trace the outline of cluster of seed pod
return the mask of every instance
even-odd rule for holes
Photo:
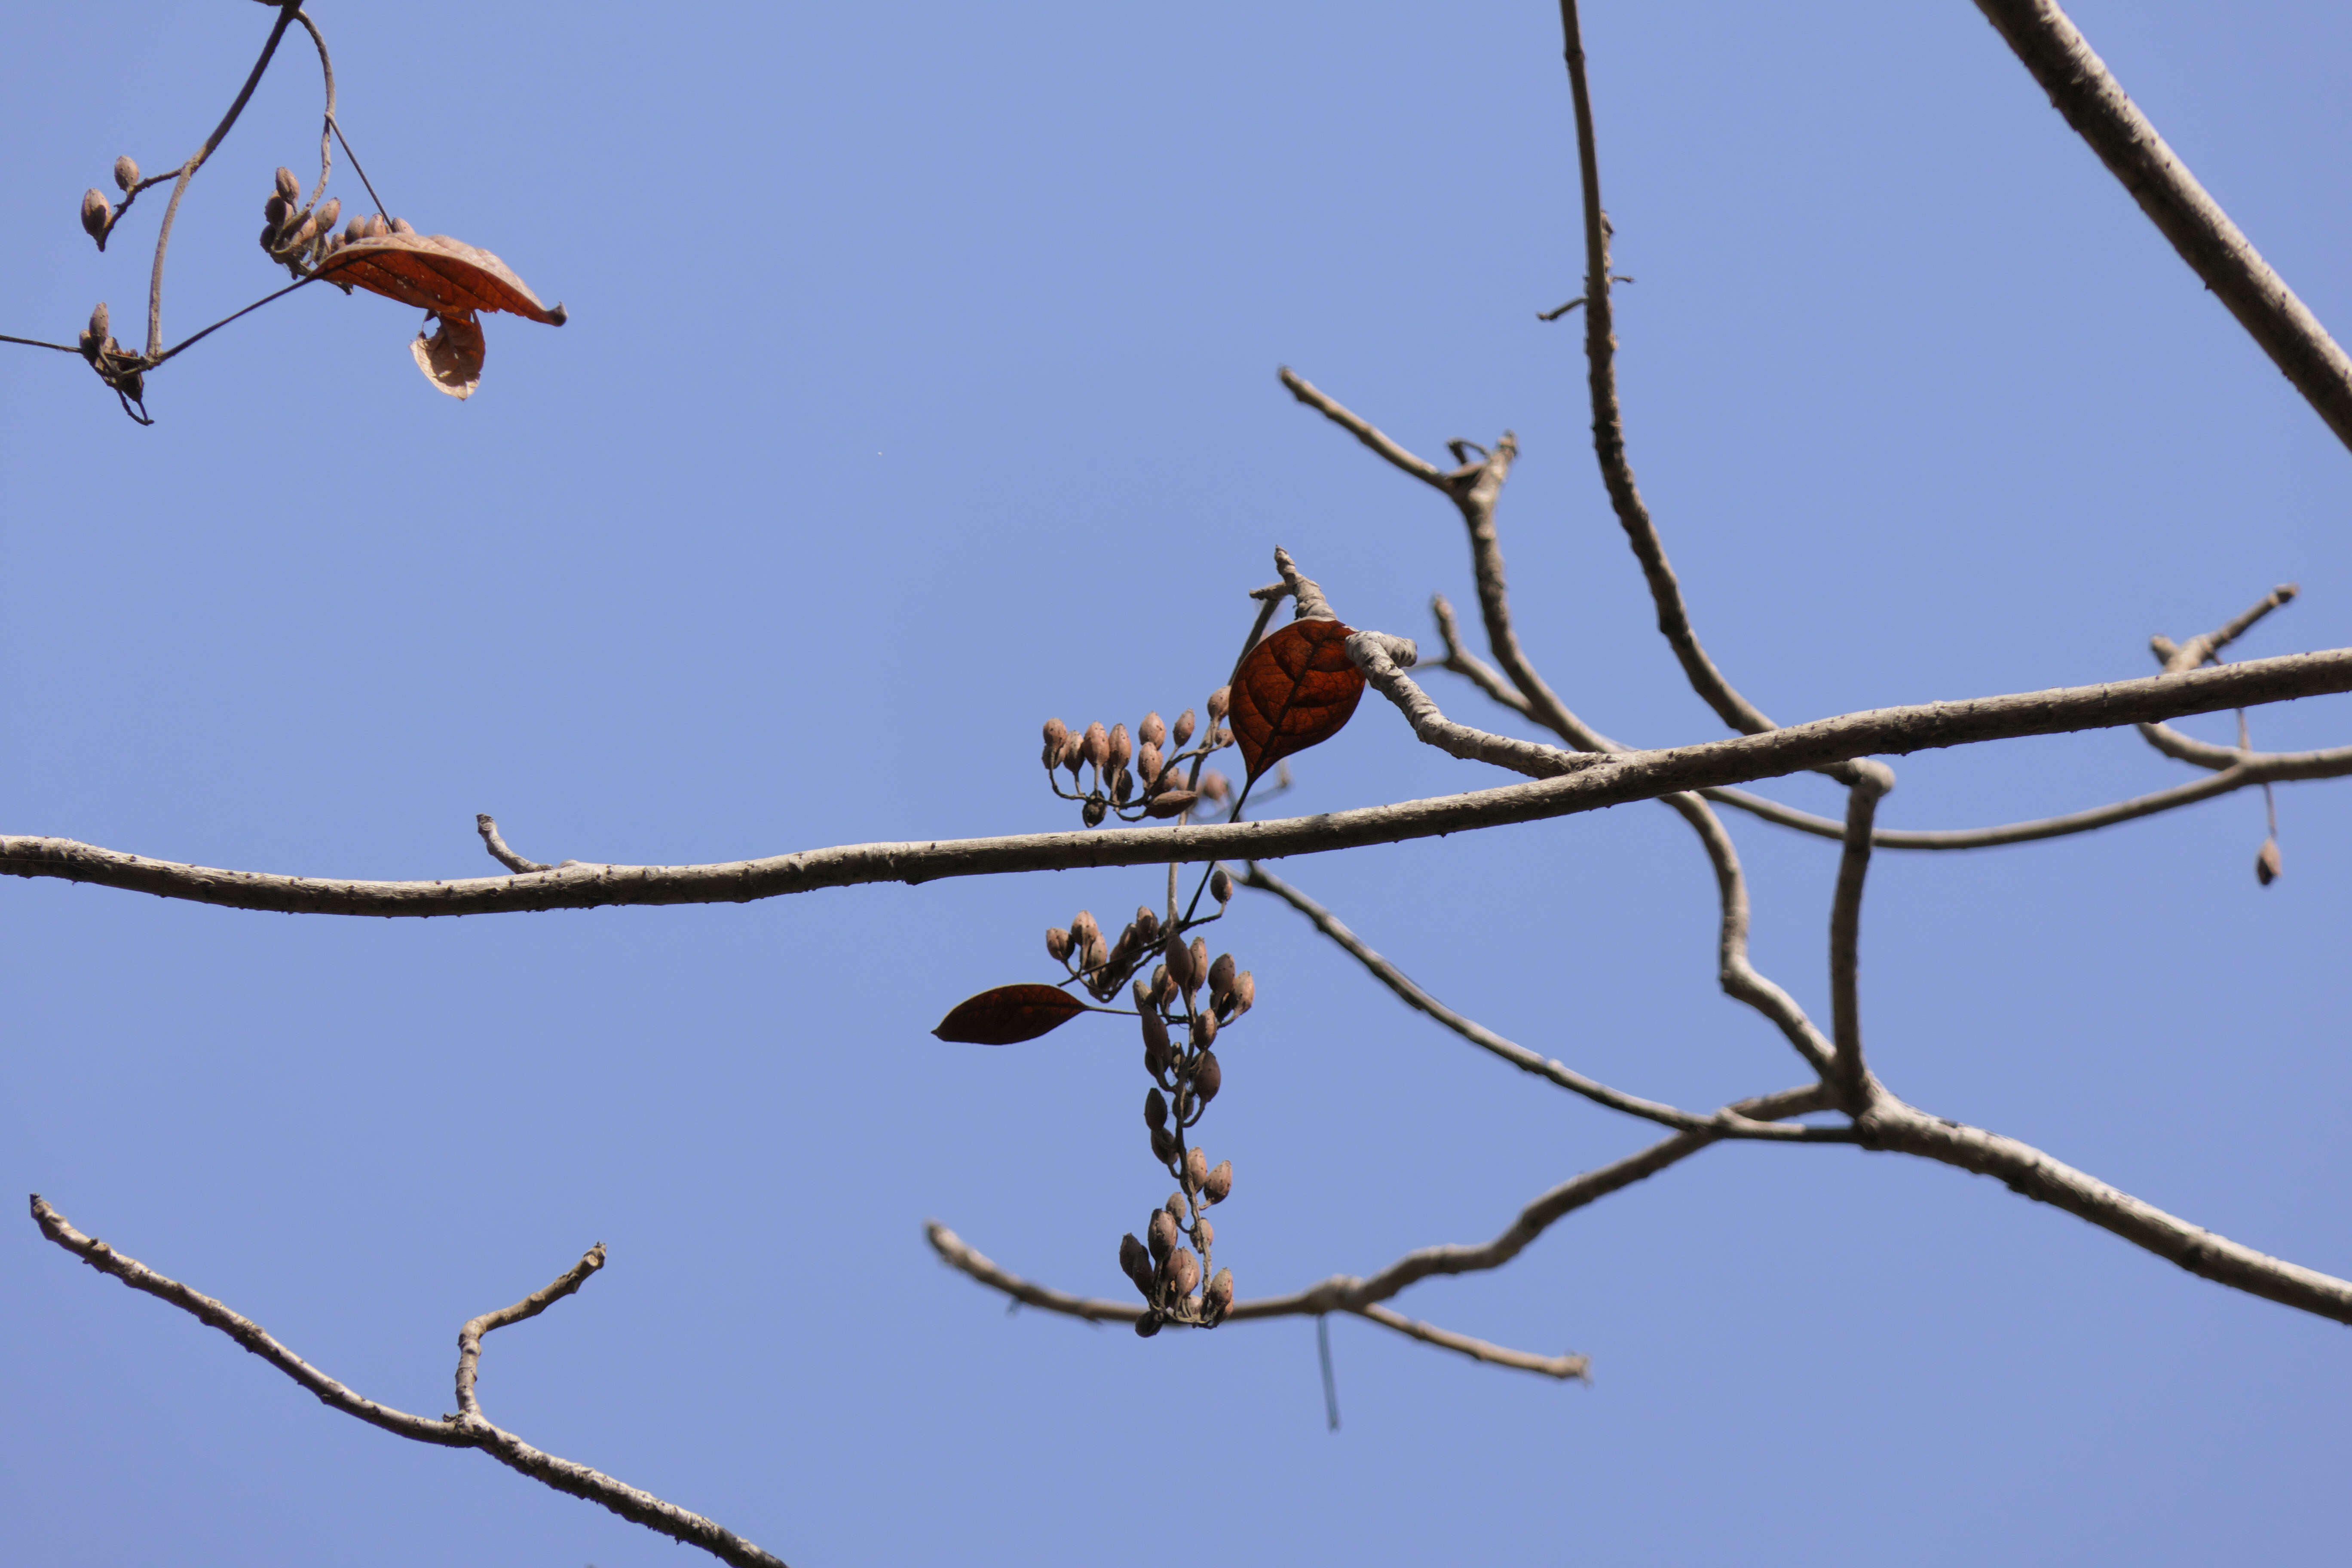
[[[338,249],[360,240],[415,232],[406,221],[379,214],[353,216],[339,235],[333,226],[341,215],[340,199],[331,197],[314,207],[301,206],[299,183],[290,170],[281,166],[275,171],[272,193],[265,203],[265,226],[258,238],[263,250],[298,277],[306,276]]]
[[[1210,962],[1204,940],[1172,931],[1164,937],[1163,956],[1149,980],[1137,979],[1132,992],[1141,1021],[1146,1068],[1153,1080],[1144,1106],[1152,1155],[1177,1179],[1180,1188],[1152,1217],[1142,1242],[1130,1233],[1120,1241],[1120,1266],[1148,1303],[1137,1332],[1148,1337],[1169,1321],[1213,1328],[1232,1306],[1234,1288],[1230,1268],[1211,1272],[1214,1232],[1205,1211],[1230,1195],[1233,1176],[1230,1160],[1210,1168],[1204,1151],[1186,1139],[1222,1088],[1222,1068],[1213,1047],[1221,1029],[1238,1020],[1255,1003],[1254,979],[1227,952]],[[1222,896],[1231,897],[1229,879]]]
[[[135,403],[142,399],[144,360],[125,351],[111,333],[109,307],[102,300],[94,308],[87,326],[79,335],[77,346],[84,358],[107,384],[126,398]]]
[[[1118,995],[1126,985],[1128,976],[1153,952],[1160,938],[1162,923],[1159,915],[1148,906],[1139,906],[1135,917],[1113,941],[1108,942],[1091,912],[1081,909],[1067,929],[1049,928],[1045,938],[1048,953],[1067,969],[1097,1001],[1107,1002]]]
[[[80,225],[102,252],[112,226],[123,210],[127,210],[140,183],[141,174],[135,160],[126,154],[116,159],[112,172],[115,184],[125,195],[122,209],[116,209],[100,189],[94,187],[87,190],[80,202]]]
[[[1097,826],[1114,812],[1124,821],[1181,817],[1205,799],[1220,803],[1229,795],[1230,785],[1221,774],[1202,770],[1211,753],[1234,742],[1226,719],[1229,689],[1221,687],[1208,698],[1209,728],[1193,745],[1198,727],[1194,711],[1184,710],[1171,729],[1156,711],[1148,713],[1131,738],[1124,722],[1107,728],[1097,721],[1074,732],[1056,717],[1045,722],[1042,761],[1056,797],[1082,803],[1082,819],[1088,827]],[[1073,783],[1067,791],[1060,785],[1057,770],[1067,770]],[[1087,768],[1094,770],[1091,786],[1084,778]]]

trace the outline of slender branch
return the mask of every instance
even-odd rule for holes
[[[2022,1195],[2071,1213],[2207,1279],[2334,1321],[2352,1325],[2352,1282],[2271,1257],[2196,1226],[2012,1139],[1926,1113],[1879,1088],[1869,1110],[1858,1119],[1867,1147],[1913,1154],[1999,1179]]]
[[[1979,6],[2068,121],[2126,188],[2185,262],[2221,301],[2343,443],[2352,447],[2352,361],[2179,159],[2054,0],[1976,0]]]
[[[200,149],[180,168],[164,216],[161,222],[151,279],[146,360],[159,363],[163,351],[161,307],[164,264],[177,208],[193,177],[236,122],[265,72],[285,32],[299,12],[296,0],[285,0],[259,56],[232,105]]]
[[[1866,760],[1855,763],[1856,782],[1850,787],[1844,845],[1833,895],[1830,938],[1830,958],[1833,1041],[1837,1049],[1832,1073],[1843,1104],[1853,1112],[1866,1109],[1873,1086],[1864,1061],[1858,996],[1861,905],[1873,845],[1873,828],[1877,801],[1894,786],[1894,774],[1881,764]]]
[[[317,275],[300,279],[251,303],[205,328],[154,358],[153,364],[159,364],[174,357],[218,330],[252,312],[318,280]]]
[[[535,877],[399,881],[308,878],[205,868],[149,858],[59,838],[0,836],[0,873],[89,882],[229,907],[286,912],[422,916],[489,913],[609,905],[739,902],[824,888],[1030,871],[1223,859],[1266,859],[1548,819],[1687,791],[1752,782],[1853,758],[2107,727],[2352,689],[2352,649],[2336,649],[2102,685],[1868,711],[1674,750],[1569,757],[1581,767],[1558,777],[1425,799],[1264,822],[845,846],[752,860],[695,866],[573,865]]]
[[[0,333],[0,342],[49,349],[72,353],[78,353],[81,351],[75,345],[58,343]]]
[[[1680,1131],[1628,1157],[1572,1178],[1535,1199],[1499,1236],[1486,1244],[1431,1247],[1412,1252],[1369,1279],[1338,1275],[1288,1295],[1240,1301],[1228,1312],[1225,1321],[1349,1312],[1426,1342],[1486,1361],[1564,1378],[1587,1376],[1588,1358],[1573,1355],[1549,1358],[1510,1350],[1417,1324],[1379,1306],[1423,1278],[1491,1270],[1508,1262],[1559,1219],[1687,1158],[1725,1136],[1714,1131]],[[1135,1321],[1144,1310],[1135,1303],[1077,1297],[1035,1285],[1000,1268],[935,1220],[927,1226],[927,1236],[944,1261],[983,1284],[1046,1310],[1098,1321]],[[1725,1110],[1737,1119],[1772,1121],[1830,1108],[1829,1091],[1816,1084],[1738,1102]]]
[[[1444,490],[1448,488],[1446,472],[1409,451],[1365,420],[1337,403],[1287,367],[1279,367],[1279,378],[1299,402],[1314,407],[1358,438],[1365,446],[1404,473]]]
[[[332,1408],[412,1440],[446,1447],[476,1448],[551,1488],[590,1501],[681,1542],[697,1546],[739,1568],[783,1568],[782,1561],[712,1521],[573,1461],[546,1454],[483,1418],[472,1394],[481,1334],[534,1315],[576,1289],[604,1262],[601,1242],[562,1278],[511,1307],[471,1320],[461,1331],[457,1384],[462,1413],[435,1420],[404,1412],[365,1399],[302,1360],[251,1320],[79,1231],[37,1194],[30,1198],[31,1214],[44,1236],[96,1269],[193,1315],[268,1363]]]
[[[306,205],[314,205],[323,195],[331,176],[332,139],[335,133],[337,92],[331,56],[322,33],[312,19],[298,9],[294,16],[304,27],[314,44],[321,66],[324,104],[320,137],[320,169],[318,182]]]
[[[1610,227],[1601,200],[1595,130],[1576,0],[1561,0],[1559,8],[1576,128],[1586,258],[1585,321],[1594,451],[1613,510],[1641,566],[1656,610],[1658,629],[1673,649],[1695,691],[1733,729],[1752,735],[1773,728],[1773,722],[1729,684],[1697,639],[1677,578],[1666,558],[1659,531],[1639,491],[1626,450],[1622,407],[1614,373],[1613,307],[1611,295]]]
[[[500,836],[495,819],[490,814],[479,813],[477,816],[477,827],[490,855],[511,871],[519,875],[546,872],[557,869],[554,866],[528,859],[512,851]]]
[[[2177,645],[2160,635],[2150,639],[2150,647],[2164,672],[2174,673],[2200,668],[2273,611],[2292,601],[2300,592],[2294,584],[2281,584],[2220,628]],[[2161,752],[2175,759],[2216,770],[2230,767],[2242,759],[2246,751],[2210,745],[2158,723],[2140,725],[2141,736]]]
[[[1273,894],[1299,912],[1402,1000],[1502,1060],[1605,1107],[1682,1131],[1708,1130],[1727,1137],[1790,1142],[1852,1142],[1850,1129],[1751,1121],[1726,1109],[1709,1115],[1692,1112],[1612,1089],[1501,1036],[1443,1004],[1367,944],[1326,908],[1292,885],[1252,863],[1239,880],[1243,885]]]

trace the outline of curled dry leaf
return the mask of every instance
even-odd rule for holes
[[[478,386],[486,352],[485,337],[473,313],[469,311],[427,317],[437,325],[429,337],[421,330],[410,346],[418,366],[438,389],[461,400],[468,398]]]
[[[1365,687],[1364,677],[1347,657],[1346,643],[1353,629],[1333,619],[1295,621],[1262,640],[1242,660],[1231,687],[1231,727],[1251,781],[1286,756],[1327,741],[1350,719]]]
[[[1022,1042],[1043,1036],[1085,1010],[1084,1005],[1055,986],[1034,982],[997,987],[972,996],[952,1009],[932,1033],[942,1041],[999,1046]]]
[[[487,310],[514,313],[541,323],[562,325],[568,319],[564,306],[545,307],[524,282],[495,255],[446,236],[423,236],[389,227],[378,234],[372,222],[365,234],[335,250],[319,264],[316,275],[346,289],[360,288],[428,310],[439,324],[429,339],[421,332],[411,349],[420,369],[437,388],[463,400],[478,387],[487,347],[475,313]]]

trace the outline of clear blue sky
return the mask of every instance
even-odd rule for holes
[[[1567,97],[1549,5],[381,6],[322,4],[352,142],[396,214],[499,252],[571,324],[489,319],[487,380],[469,405],[436,395],[408,360],[413,310],[313,289],[232,328],[155,376],[142,431],[68,357],[0,353],[0,827],[218,866],[352,877],[481,875],[477,810],[537,858],[688,863],[840,843],[1075,826],[1036,773],[1037,725],[1175,711],[1216,685],[1279,542],[1357,624],[1428,638],[1427,595],[1471,596],[1455,517],[1281,392],[1287,363],[1426,454],[1515,427],[1524,448],[1501,517],[1525,637],[1557,688],[1610,733],[1658,744],[1721,732],[1678,678],[1591,466],[1577,330],[1534,318],[1580,290]],[[1332,1324],[1344,1430],[1326,1433],[1308,1321],[1138,1340],[1003,1305],[930,1257],[928,1215],[1033,1278],[1117,1295],[1116,1241],[1157,1198],[1130,1031],[1098,1020],[1002,1052],[931,1040],[944,1008],[986,984],[1049,977],[1043,929],[1154,896],[1132,870],[824,893],[751,905],[404,923],[245,914],[43,880],[0,886],[0,1195],[41,1191],[85,1229],[235,1305],[362,1392],[428,1415],[446,1410],[457,1325],[543,1283],[601,1238],[612,1263],[577,1299],[489,1343],[486,1409],[531,1440],[712,1515],[796,1563],[1105,1563],[1176,1540],[1229,1563],[2201,1563],[2340,1551],[2343,1331],[2206,1283],[1982,1179],[1849,1149],[1718,1149],[1560,1226],[1497,1276],[1421,1285],[1397,1305],[1471,1334],[1594,1358],[1590,1388],[1476,1366],[1345,1319]],[[1715,657],[1782,719],[2148,673],[2147,635],[2205,630],[2284,580],[2305,589],[2245,653],[2352,645],[2352,460],[2161,242],[1969,5],[1712,4],[1589,6],[1633,456]],[[2248,1245],[2344,1273],[2352,792],[2312,784],[2281,793],[2284,879],[2257,889],[2258,795],[2050,846],[1879,863],[1868,900],[1864,1014],[1876,1068],[1915,1103],[2008,1132]],[[672,1563],[677,1548],[469,1454],[422,1449],[336,1415],[207,1329],[71,1263],[10,1207],[0,1237],[0,1559],[25,1563]],[[1523,1080],[1379,993],[1290,912],[1259,900],[1223,930],[1260,987],[1204,1137],[1240,1173],[1218,1245],[1250,1295],[1494,1234],[1536,1192],[1646,1142],[1646,1130]],[[1634,1091],[1704,1107],[1801,1077],[1774,1033],[1713,987],[1711,881],[1685,829],[1649,805],[1285,868],[1438,994],[1510,1035]],[[160,192],[99,258],[73,218],[118,152],[166,168],[217,119],[268,20],[252,5],[16,7],[0,47],[0,331],[70,338],[97,298],[135,318]],[[2341,5],[2080,0],[2073,13],[2175,146],[2323,319],[2352,331],[2352,16]],[[271,167],[315,151],[316,81],[292,47],[181,212],[166,310],[173,338],[271,285],[253,237]],[[1890,826],[1970,826],[2087,805],[2189,776],[2116,731],[1898,761]],[[1758,891],[1757,962],[1822,1015],[1831,846],[1735,819]],[[1487,785],[1372,705],[1297,766],[1299,812]],[[2352,701],[2256,712],[2263,746],[2352,740]],[[1439,674],[1437,700],[1473,723],[1506,718]]]

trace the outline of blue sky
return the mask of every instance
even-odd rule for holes
[[[1719,734],[1668,656],[1591,464],[1576,329],[1534,319],[1580,289],[1568,101],[1549,6],[1220,6],[499,7],[322,5],[351,139],[395,214],[499,252],[571,323],[491,318],[483,390],[461,406],[417,376],[408,308],[312,289],[229,329],[153,377],[143,431],[65,355],[0,356],[0,827],[210,865],[350,877],[479,876],[478,810],[534,858],[684,864],[848,842],[1074,827],[1035,772],[1036,726],[1194,706],[1220,679],[1282,543],[1357,624],[1428,639],[1427,596],[1472,597],[1453,511],[1289,399],[1274,373],[1290,364],[1421,452],[1518,433],[1501,523],[1524,638],[1554,686],[1601,729],[1647,744]],[[1001,1052],[932,1040],[938,1016],[982,985],[1050,976],[1042,931],[1155,896],[1137,870],[838,891],[746,905],[400,923],[247,914],[42,880],[0,887],[0,1184],[248,1313],[340,1379],[406,1410],[444,1411],[458,1322],[543,1284],[601,1238],[612,1261],[578,1298],[489,1342],[485,1408],[529,1439],[708,1513],[795,1563],[1101,1562],[1171,1529],[1230,1563],[2200,1563],[2332,1547],[2347,1373],[2338,1328],[2208,1284],[1985,1180],[1851,1149],[1720,1148],[1563,1224],[1498,1275],[1420,1285],[1396,1305],[1467,1333],[1594,1358],[1590,1388],[1480,1367],[1345,1319],[1331,1325],[1344,1428],[1327,1434],[1308,1321],[1142,1341],[1003,1305],[930,1257],[927,1216],[1034,1279],[1117,1295],[1116,1241],[1157,1200],[1130,1031],[1100,1019]],[[1589,5],[1632,455],[1713,655],[1780,719],[2148,674],[2147,636],[2207,630],[2284,580],[2305,592],[2241,646],[2249,656],[2352,644],[2352,460],[2171,253],[1969,5]],[[2352,803],[2326,783],[2281,792],[2284,879],[2258,889],[2254,795],[2050,845],[1878,863],[1867,901],[1864,1010],[1875,1068],[1914,1103],[2010,1133],[2249,1246],[2343,1273]],[[422,1449],[336,1415],[197,1323],[73,1265],[19,1218],[0,1235],[0,1558],[28,1563],[654,1563],[675,1547],[472,1455]],[[1203,1137],[1239,1173],[1217,1249],[1252,1295],[1496,1233],[1538,1191],[1645,1142],[1646,1130],[1528,1082],[1395,1004],[1285,909],[1245,899],[1222,933],[1260,984]],[[1711,879],[1680,824],[1647,805],[1284,867],[1421,982],[1490,1026],[1632,1091],[1705,1107],[1801,1077],[1772,1031],[1713,988]],[[0,50],[0,331],[70,339],[97,298],[134,318],[160,191],[97,257],[72,216],[119,152],[166,168],[217,119],[268,23],[250,5],[26,8]],[[2351,322],[2352,16],[2337,5],[2081,3],[2072,13],[2175,147],[2325,321]],[[182,207],[165,305],[173,339],[272,285],[253,236],[272,167],[316,149],[316,79],[291,48]],[[1897,759],[1888,826],[1971,826],[2090,805],[2188,776],[2123,731]],[[1823,1016],[1830,846],[1734,820],[1757,889],[1756,962]],[[1297,767],[1299,813],[1486,785],[1374,705]],[[2352,701],[2257,711],[2263,747],[2342,743]],[[1465,722],[1507,719],[1439,673],[1428,688]],[[1775,793],[1834,811],[1814,778]]]

